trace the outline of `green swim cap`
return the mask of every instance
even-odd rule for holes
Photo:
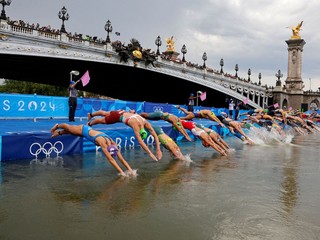
[[[181,128],[182,126],[180,122],[177,122],[178,127]],[[173,125],[173,130],[177,130],[178,129],[174,126]]]
[[[144,128],[140,130],[139,133],[142,139],[142,140],[146,139],[148,134],[147,133],[145,129]]]
[[[266,113],[268,113],[268,109],[266,109],[262,110]]]

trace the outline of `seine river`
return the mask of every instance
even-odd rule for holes
[[[183,153],[190,154],[192,161],[184,162],[171,159],[166,149],[162,161],[154,162],[140,149],[131,149],[123,150],[124,156],[139,175],[135,178],[119,178],[112,167],[108,164],[100,153],[88,153],[83,155],[65,156],[55,159],[9,162],[2,163],[0,178],[0,239],[12,240],[27,239],[78,239],[92,239],[168,240],[251,239],[289,240],[302,239],[320,239],[320,134],[311,134],[307,136],[296,136],[291,143],[274,143],[253,145],[244,145],[238,138],[229,137],[225,139],[235,150],[227,157],[223,157],[212,150],[202,147],[199,142],[179,142]]]

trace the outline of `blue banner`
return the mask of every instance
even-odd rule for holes
[[[83,142],[80,137],[69,135],[62,136],[58,138],[51,139],[49,134],[31,134],[9,135],[2,136],[2,146],[8,146],[2,149],[1,159],[7,160],[30,159],[42,158],[51,157],[56,157],[62,155],[77,154],[82,153],[83,146]]]
[[[13,94],[0,94],[0,118],[24,118],[47,117],[68,116],[68,102],[67,98],[63,97],[59,97],[41,96],[35,95]]]
[[[68,118],[69,110],[68,101],[68,97],[55,97],[38,95],[16,94],[0,94],[0,118]],[[77,98],[77,107],[75,115],[77,117],[87,117],[87,113],[103,110],[107,111],[121,109],[127,110],[134,109],[138,112],[144,112],[144,102],[135,102],[116,100],[108,100],[92,98]]]

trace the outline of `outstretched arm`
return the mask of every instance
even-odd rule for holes
[[[162,154],[160,146],[160,143],[157,135],[153,128],[149,122],[146,122],[145,125],[146,128],[149,132],[154,138],[155,139],[157,152],[156,155],[157,153],[157,158],[160,160],[162,158]]]
[[[137,126],[131,126],[133,130],[137,140],[142,148],[146,151],[153,160],[158,161],[158,159],[156,157],[151,151],[148,147],[144,142],[141,137],[139,133],[139,127]]]

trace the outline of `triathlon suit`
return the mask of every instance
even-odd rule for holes
[[[121,121],[127,125],[128,125],[128,123],[132,118],[133,120],[133,118],[137,120],[137,121],[142,123],[142,125],[143,127],[145,123],[145,119],[139,115],[138,114],[134,114],[132,115],[128,118],[124,118],[126,117],[123,115],[120,116],[120,121]]]
[[[105,120],[106,124],[111,124],[122,121],[120,120],[121,116],[126,112],[123,110],[117,110],[115,111],[110,111],[109,115],[105,116]]]
[[[161,127],[157,126],[153,126],[154,129],[158,137],[161,144],[163,144],[164,147],[167,148],[166,145],[169,142],[173,142],[173,140],[165,135],[163,135],[164,133],[163,129]]]
[[[221,115],[222,116],[217,116],[218,119],[224,124],[228,126],[230,126],[230,122],[234,121],[232,119],[228,120],[224,117]]]
[[[148,114],[148,119],[153,120],[162,120],[163,112],[161,111],[156,111],[158,112],[153,112]]]
[[[92,131],[92,127],[86,126],[88,125],[83,125],[82,130],[82,135],[91,142],[97,145],[95,141],[97,137],[98,137],[102,136],[100,137],[108,138],[110,141],[111,139],[108,135],[104,133],[100,133],[94,136],[90,136],[89,133],[91,129]]]
[[[168,119],[171,114],[167,113],[166,115],[163,114],[161,118],[163,120],[168,121]]]
[[[189,130],[196,136],[200,136],[202,132],[203,133],[204,132],[205,134],[205,131],[201,129],[202,130],[196,130],[196,126],[195,123],[190,121],[188,122],[184,120],[181,120],[181,122],[184,128]]]
[[[206,114],[202,113],[204,112],[199,111],[196,116],[198,117],[196,118],[207,118]],[[210,116],[211,114],[214,118],[216,115],[211,111]]]
[[[216,136],[218,141],[220,141],[220,137],[215,134],[217,133],[213,130],[209,128],[209,129],[206,133],[210,136],[211,133],[213,132]],[[203,124],[197,123],[196,126],[204,130],[205,132],[205,126]]]
[[[203,113],[199,111],[199,112],[196,113],[196,117],[199,118],[206,118],[205,114],[204,116]]]

